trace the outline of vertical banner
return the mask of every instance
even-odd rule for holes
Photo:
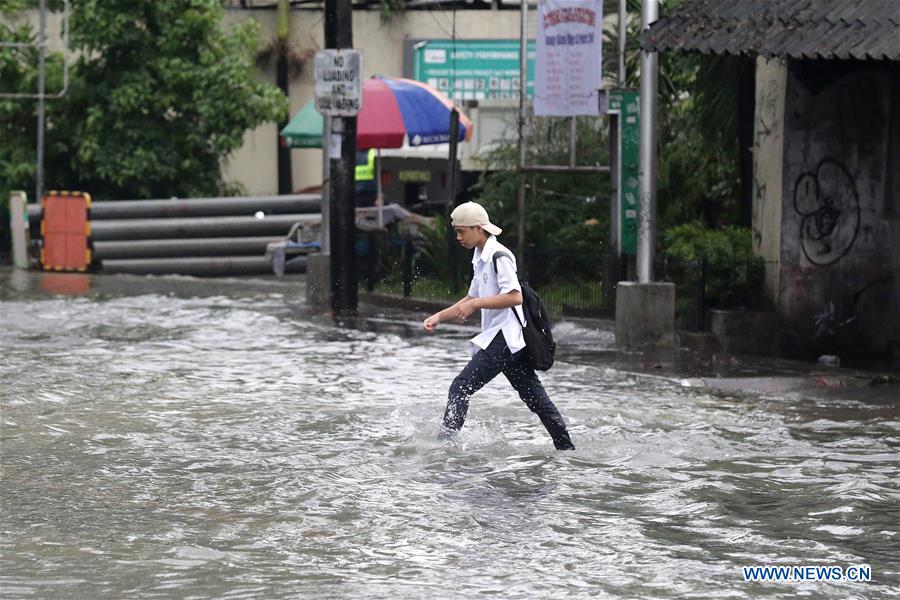
[[[599,90],[602,84],[601,58],[602,36],[602,0],[538,0],[537,32],[534,101],[534,111],[536,115],[551,116],[599,115]]]

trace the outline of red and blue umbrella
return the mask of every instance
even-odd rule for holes
[[[410,146],[445,143],[450,141],[450,113],[455,106],[445,95],[424,83],[408,79],[384,76],[375,76],[363,82],[362,108],[357,119],[357,148],[361,150],[372,148],[401,148],[406,137]],[[314,109],[308,110],[305,106],[280,133],[292,147],[312,147],[321,145],[322,118]],[[471,121],[460,111],[458,141],[471,140],[473,129]]]
[[[450,113],[454,107],[453,103],[441,92],[421,82],[402,78],[374,76],[363,83],[363,105],[357,122],[357,147],[361,149],[374,148],[401,148],[405,135],[410,146],[444,143],[450,142]],[[471,140],[473,128],[471,121],[460,112],[458,141]]]

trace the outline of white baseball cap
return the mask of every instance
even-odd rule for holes
[[[485,209],[479,204],[470,201],[459,205],[452,211],[450,216],[453,226],[479,226],[491,235],[499,235],[502,231],[502,229],[491,223]]]

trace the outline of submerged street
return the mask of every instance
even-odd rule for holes
[[[26,273],[3,268],[0,272],[0,464],[0,549],[3,563],[0,584],[3,598],[442,598],[490,595],[502,598],[636,598],[891,597],[900,593],[900,451],[900,418],[896,386],[872,386],[848,376],[733,369],[725,373],[673,364],[654,369],[615,352],[611,333],[569,323],[558,325],[559,362],[541,378],[568,423],[576,451],[557,453],[543,428],[504,381],[495,381],[473,397],[467,422],[455,444],[436,439],[449,383],[467,359],[468,327],[445,325],[433,336],[422,335],[419,316],[369,314],[354,327],[341,327],[305,309],[302,280],[251,280]],[[760,565],[871,566],[871,581],[745,582],[742,567]]]

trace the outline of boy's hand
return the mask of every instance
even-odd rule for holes
[[[470,315],[478,309],[477,303],[477,299],[471,298],[460,303],[457,310],[457,318],[460,323],[465,322]]]
[[[429,333],[434,331],[437,327],[440,322],[436,314],[431,316],[424,320],[423,325],[424,330]]]

